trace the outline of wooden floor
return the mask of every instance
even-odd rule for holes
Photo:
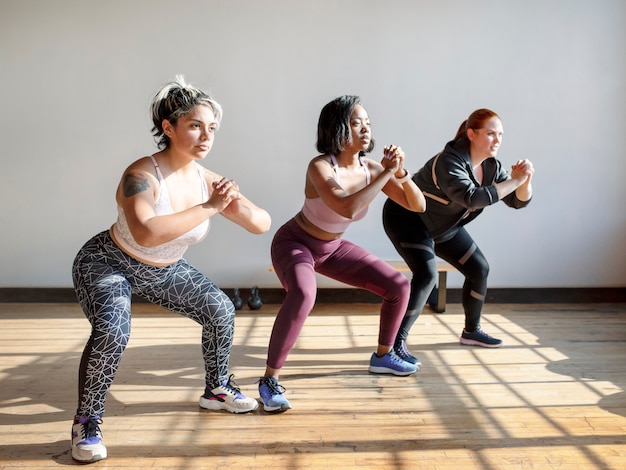
[[[378,321],[376,304],[320,305],[313,311],[283,372],[282,381],[293,409],[277,416],[260,411],[244,415],[200,411],[196,401],[204,388],[198,325],[148,304],[137,304],[134,313],[133,334],[107,402],[103,431],[110,458],[93,464],[89,468],[246,469],[526,469],[626,469],[626,305],[592,304],[566,305],[487,305],[483,318],[484,330],[505,340],[505,346],[494,350],[461,346],[457,343],[464,319],[459,305],[448,304],[446,314],[423,313],[408,344],[423,362],[422,372],[406,378],[370,375],[366,370],[376,339]],[[76,304],[0,304],[0,469],[48,469],[75,465],[69,454],[70,420],[75,410],[77,370],[81,351],[90,329]],[[260,311],[239,311],[230,370],[245,393],[258,397],[256,381],[263,370],[268,338],[277,305],[264,305]]]

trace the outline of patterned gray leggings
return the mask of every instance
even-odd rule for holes
[[[233,339],[235,310],[229,297],[200,272],[183,259],[168,267],[154,267],[137,261],[120,250],[111,239],[109,231],[100,233],[87,242],[81,249],[74,260],[72,272],[74,286],[79,303],[92,327],[92,332],[83,352],[79,372],[78,405],[76,416],[103,416],[106,397],[117,371],[119,363],[130,336],[131,324],[131,295],[136,294],[153,303],[192,319],[202,326],[202,349],[205,366],[205,384],[208,389],[215,388],[228,377],[229,359]]]

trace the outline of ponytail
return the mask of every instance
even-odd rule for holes
[[[453,140],[456,140],[462,137],[466,137],[467,133],[467,120],[464,120],[459,127]]]
[[[478,130],[484,127],[486,121],[495,117],[496,118],[500,119],[497,113],[486,108],[482,108],[472,112],[468,119],[463,122],[458,129],[454,140],[467,136],[467,130],[470,129]]]

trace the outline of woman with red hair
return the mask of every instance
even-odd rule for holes
[[[487,288],[488,262],[464,226],[476,218],[485,208],[501,200],[513,209],[528,206],[532,196],[531,182],[534,170],[530,160],[518,160],[508,173],[496,156],[504,134],[500,117],[493,110],[477,109],[460,126],[454,139],[437,155],[428,161],[412,178],[426,198],[426,211],[421,213],[409,211],[390,199],[386,201],[383,210],[383,223],[387,235],[412,271],[411,294],[407,310],[396,339],[394,349],[397,355],[408,361],[419,365],[420,361],[407,349],[406,342],[410,329],[420,314],[436,282],[437,268],[436,255],[448,262],[465,276],[462,292],[462,303],[465,314],[465,327],[460,336],[461,344],[495,348],[503,342],[486,334],[479,325]]]

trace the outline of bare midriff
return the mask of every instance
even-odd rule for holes
[[[294,218],[297,224],[307,233],[313,237],[322,240],[328,241],[337,239],[341,237],[344,233],[330,233],[323,230],[318,227],[310,222],[302,213],[303,212],[298,212]]]
[[[134,254],[129,253],[128,251],[123,248],[116,238],[113,228],[111,227],[109,231],[111,237],[113,241],[119,249],[129,256],[138,261],[145,264],[156,267],[162,267],[171,266],[174,262],[162,263],[155,263],[154,261],[150,261],[142,258]]]

